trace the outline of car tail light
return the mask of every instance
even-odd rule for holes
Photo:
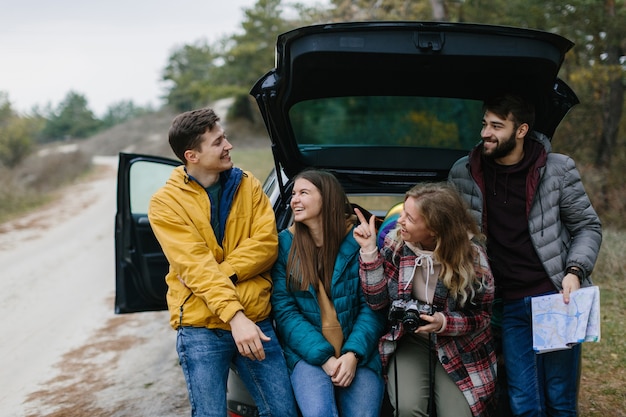
[[[258,417],[258,411],[256,407],[234,401],[228,401],[228,417]]]

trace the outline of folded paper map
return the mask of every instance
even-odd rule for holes
[[[540,353],[571,348],[573,345],[584,342],[598,342],[600,338],[600,300],[599,287],[593,286],[579,289],[571,294],[569,304],[563,303],[563,294],[555,294],[544,296],[532,297],[532,306],[533,346],[535,352]]]

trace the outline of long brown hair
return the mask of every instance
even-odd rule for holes
[[[467,234],[473,235],[478,241],[484,241],[484,237],[479,230],[464,201],[457,191],[449,183],[442,182],[440,183],[425,183],[416,185],[405,194],[405,198],[415,198],[427,227],[435,233],[436,245],[433,253],[436,260],[440,262],[442,266],[440,278],[453,297],[463,306],[467,300],[471,300],[477,287],[484,285],[475,274],[474,265],[474,249]],[[399,240],[399,235],[396,230],[391,235],[394,239]]]
[[[287,263],[287,282],[289,290],[307,290],[311,284],[316,289],[321,278],[327,293],[330,293],[330,288],[335,262],[340,246],[346,235],[348,227],[353,220],[349,215],[354,213],[340,183],[331,173],[321,170],[305,170],[296,176],[293,180],[304,179],[312,183],[320,191],[322,203],[321,208],[323,246],[317,249],[307,225],[296,222],[293,227],[293,239]]]

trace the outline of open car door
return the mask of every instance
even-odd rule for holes
[[[153,233],[147,215],[150,198],[159,188],[165,184],[173,169],[182,163],[173,159],[144,155],[120,153],[119,158],[117,189],[117,208],[115,220],[116,295],[115,300],[115,314],[145,311],[167,310],[165,276],[168,270],[168,264],[160,246]]]

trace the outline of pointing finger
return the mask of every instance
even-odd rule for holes
[[[366,223],[366,222],[365,218],[363,214],[359,209],[355,207],[354,210],[360,223]]]

